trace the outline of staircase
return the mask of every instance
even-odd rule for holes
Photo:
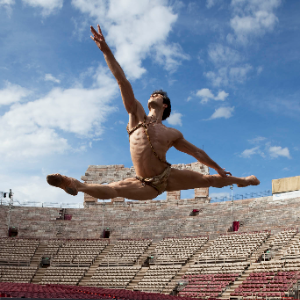
[[[109,244],[97,257],[94,262],[90,267],[83,277],[80,281],[78,285],[81,286],[86,286],[89,281],[94,274],[104,258],[110,251],[114,246],[114,244]]]
[[[47,247],[47,244],[44,244],[40,243],[32,258],[31,257],[30,267],[39,267],[41,260],[41,258]]]
[[[273,236],[268,238],[267,239],[256,251],[252,253],[251,257],[247,260],[250,262],[250,266],[253,262],[254,264],[258,259],[266,250],[270,249],[271,245],[270,247],[271,242],[276,238]]]
[[[249,269],[244,272],[230,287],[225,290],[221,296],[222,297],[218,297],[218,299],[230,299],[230,293],[233,293],[235,289],[241,285],[250,275],[254,270],[256,267],[255,263],[254,265],[250,266]]]
[[[132,280],[126,288],[128,290],[134,290],[135,286],[142,280],[146,273],[149,268],[150,267],[142,267],[140,270]]]
[[[147,249],[141,256],[134,265],[136,266],[139,265],[143,266],[143,265],[148,257],[153,253],[155,252],[155,249],[157,245],[157,243],[152,243]]]
[[[183,266],[180,270],[170,282],[168,282],[164,288],[161,293],[168,295],[171,293],[176,286],[178,282],[187,271],[192,263],[193,264],[195,263],[193,262],[188,262],[187,264]]]
[[[283,247],[283,248],[279,250],[277,254],[274,256],[274,260],[279,260],[283,257],[285,250],[291,246],[294,242],[299,240],[300,238],[300,233],[297,233],[289,242],[289,243],[284,246]]]
[[[178,282],[187,271],[197,260],[199,255],[205,251],[212,245],[213,241],[208,241],[207,243],[195,252],[193,256],[192,256],[188,259],[186,264],[184,265],[183,266],[173,279],[168,283],[167,284],[163,290],[162,293],[169,295],[173,290],[176,286]]]
[[[39,284],[39,281],[40,283],[42,279],[47,269],[48,268],[39,268],[33,278],[31,282],[31,283],[35,284]]]

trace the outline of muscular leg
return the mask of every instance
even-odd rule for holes
[[[153,188],[147,185],[143,186],[141,182],[135,178],[129,178],[122,181],[114,182],[106,185],[94,184],[89,184],[83,183],[73,178],[68,177],[57,174],[52,174],[47,176],[47,182],[51,185],[62,188],[68,193],[72,195],[77,195],[77,192],[82,192],[86,193],[95,198],[100,199],[110,199],[118,197],[126,198],[134,200],[147,200],[152,199],[157,197],[157,191]]]
[[[250,185],[258,185],[260,182],[255,176],[251,176],[243,178],[235,177],[234,176],[222,177],[219,175],[204,175],[200,173],[188,170],[182,170],[172,169],[170,176],[168,180],[167,191],[185,190],[190,189],[206,187],[215,187],[219,188],[230,185],[235,184],[241,187],[244,187]]]

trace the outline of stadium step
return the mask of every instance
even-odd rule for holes
[[[194,263],[199,260],[198,259],[199,255],[203,253],[213,244],[213,240],[208,240],[201,248],[194,253],[194,254],[189,260],[190,265],[194,264]]]
[[[208,241],[190,257],[187,261],[182,267],[175,277],[168,283],[167,284],[163,290],[162,293],[167,294],[169,295],[173,290],[176,286],[178,282],[182,277],[187,272],[191,265],[193,265],[197,259],[199,255],[205,251],[212,245],[213,241]]]
[[[270,245],[273,240],[274,240],[274,236],[269,236],[263,244],[254,252],[252,254],[248,260],[250,263],[251,264],[255,263],[259,258],[266,250],[270,249],[271,246]]]
[[[134,290],[134,287],[142,280],[146,273],[149,268],[147,267],[142,267],[138,273],[136,275],[131,281],[127,287],[125,288],[128,290]]]
[[[249,276],[252,271],[253,270],[249,271],[250,268],[244,272],[241,277],[240,277],[227,289],[222,293],[221,297],[218,297],[218,299],[230,299],[230,294],[234,292],[234,290],[244,282]]]
[[[39,284],[39,281],[40,283],[42,279],[47,269],[48,268],[39,268],[33,278],[31,282],[31,283],[35,284]]]
[[[143,266],[143,265],[148,257],[153,253],[155,252],[155,249],[157,245],[157,243],[152,243],[143,254],[142,254],[140,258],[138,258],[137,263],[136,261],[135,265],[139,265]]]
[[[42,256],[45,251],[47,247],[47,245],[45,244],[40,243],[32,258],[31,259],[30,266],[33,267],[39,266],[41,261]]]
[[[90,267],[83,277],[80,281],[78,285],[81,286],[86,286],[96,271],[99,266],[101,262],[104,258],[110,251],[114,246],[114,244],[109,244],[97,257],[94,262]]]
[[[98,267],[99,266],[107,254],[111,251],[114,246],[114,244],[110,244],[99,254],[100,255],[96,258],[99,259],[99,263]]]
[[[284,249],[279,250],[276,254],[273,259],[275,260],[279,260],[283,257],[285,252],[294,242],[299,241],[300,237],[300,233],[298,233],[282,248]]]

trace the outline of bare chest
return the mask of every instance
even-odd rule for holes
[[[168,128],[161,124],[157,124],[155,123],[148,126],[146,127],[148,128],[141,127],[135,130],[130,136],[130,141],[131,147],[139,145],[145,145],[149,144],[149,139],[153,146],[153,147],[165,150],[165,151],[169,149],[172,145],[173,140],[171,131]]]

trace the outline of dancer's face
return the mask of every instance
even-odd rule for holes
[[[152,103],[159,106],[163,106],[163,96],[161,94],[155,93],[151,95],[149,100],[148,101],[148,107],[150,110],[150,104]]]

